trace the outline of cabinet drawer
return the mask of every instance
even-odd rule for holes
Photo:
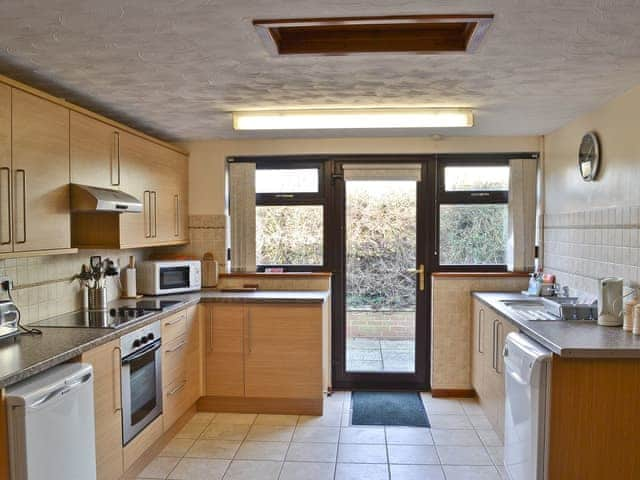
[[[185,309],[162,320],[162,336],[163,342],[167,344],[175,340],[179,337],[184,335],[186,331],[187,310]]]
[[[165,388],[169,385],[181,379],[185,378],[187,369],[189,346],[186,336],[181,336],[171,342],[163,344],[162,372],[163,384]]]
[[[164,399],[163,404],[164,430],[168,430],[188,409],[192,405],[191,398],[190,386],[186,376],[185,376],[168,385],[163,390]]]

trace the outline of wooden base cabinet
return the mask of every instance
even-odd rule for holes
[[[82,361],[92,365],[94,373],[94,395],[97,480],[112,480],[120,478],[124,471],[122,437],[122,418],[119,339],[108,343],[82,354]]]
[[[205,392],[208,397],[217,397],[222,400],[217,402],[211,398],[201,404],[216,405],[222,408],[238,408],[244,411],[263,407],[273,414],[281,407],[283,412],[293,413],[297,401],[306,414],[310,409],[319,414],[322,410],[324,369],[323,354],[325,324],[328,320],[321,305],[280,304],[276,305],[258,304],[213,304],[205,307],[207,312],[207,334],[205,360]]]

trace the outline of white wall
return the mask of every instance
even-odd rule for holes
[[[190,142],[184,145],[190,153],[189,172],[190,215],[223,214],[225,205],[224,196],[224,171],[225,159],[230,156],[257,155],[334,154],[369,154],[392,153],[404,154],[419,153],[510,152],[526,152],[539,151],[539,137],[446,137],[440,140],[435,140],[429,137],[399,138],[291,139],[251,140],[217,140]]]
[[[640,109],[640,85],[595,111],[581,117],[544,138],[545,212],[544,246],[545,268],[558,274],[559,280],[581,290],[597,293],[597,278],[610,275],[624,276],[628,285],[640,283],[640,147],[640,134],[638,128],[638,113]],[[577,168],[577,152],[582,135],[594,129],[600,138],[602,161],[601,169],[596,182],[585,182],[580,178]]]

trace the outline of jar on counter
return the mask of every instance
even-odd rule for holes
[[[640,335],[640,304],[638,304],[634,307],[633,314],[633,327],[632,331],[634,335]]]
[[[631,299],[625,301],[624,306],[624,310],[623,331],[633,331],[635,307],[638,305],[637,293],[634,289]]]

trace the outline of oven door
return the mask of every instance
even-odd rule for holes
[[[150,423],[162,413],[161,364],[161,341],[159,339],[122,358],[121,364],[123,424],[123,446],[131,440]]]
[[[171,293],[169,292],[179,291],[190,288],[190,266],[186,265],[181,266],[160,266],[158,271],[159,289],[160,292]]]

